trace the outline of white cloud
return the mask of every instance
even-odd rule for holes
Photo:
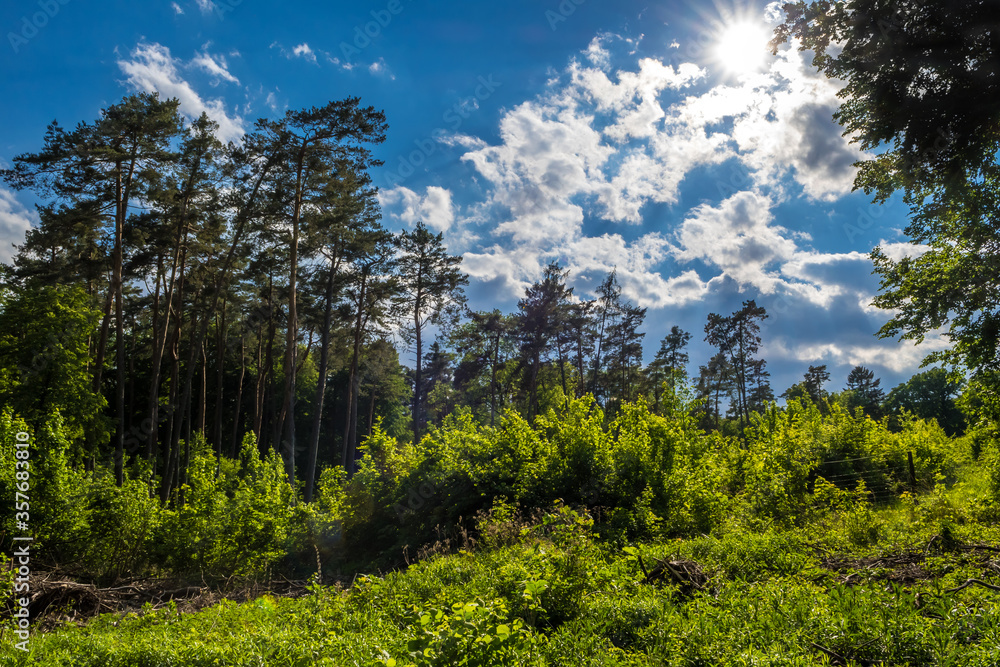
[[[199,8],[203,14],[207,14],[211,13],[215,10],[216,6],[213,0],[197,0],[197,4]]]
[[[610,36],[606,34],[601,34],[594,37],[584,52],[590,62],[594,65],[602,69],[606,69],[610,67],[610,53],[602,42]]]
[[[487,198],[474,218],[491,223],[493,236],[509,238],[508,244],[535,246],[539,262],[560,258],[571,271],[607,271],[616,268],[627,293],[646,305],[664,305],[702,297],[708,285],[692,271],[678,279],[664,280],[655,269],[666,256],[666,242],[658,235],[647,235],[629,243],[616,233],[597,238],[585,236],[582,228],[588,214],[613,222],[639,224],[646,203],[676,203],[682,179],[696,166],[720,162],[734,154],[725,136],[709,134],[668,114],[660,97],[667,91],[680,91],[704,77],[705,72],[691,63],[673,67],[649,58],[640,60],[637,71],[617,71],[613,75],[572,62],[567,70],[568,80],[554,79],[546,93],[505,112],[500,123],[500,143],[492,146],[476,138],[454,137],[454,143],[469,148],[462,159],[470,163],[489,185]],[[488,275],[501,268],[513,269],[517,265],[493,251],[490,258],[476,257],[476,264]],[[507,282],[517,286],[531,280],[538,267],[525,267]],[[595,58],[604,50],[599,39],[588,49]]]
[[[507,248],[495,245],[480,252],[467,252],[463,254],[462,270],[470,276],[485,281],[500,281],[506,291],[512,294],[523,294],[524,290],[535,280],[540,278],[542,268],[546,262],[538,251],[530,246]]]
[[[327,61],[331,64],[346,71],[350,71],[353,70],[355,65],[352,63],[343,61],[336,57],[324,52],[324,55]]]
[[[764,16],[766,22],[772,25],[780,24],[784,19],[784,12],[782,8],[784,3],[776,1],[770,3],[765,7]]]
[[[841,102],[837,95],[841,85],[812,70],[807,55],[792,48],[783,50],[765,79],[766,88],[752,88],[756,100],[734,123],[733,134],[747,165],[756,171],[759,180],[771,184],[789,170],[808,196],[817,200],[831,201],[851,192],[856,171],[852,164],[865,156],[842,137],[842,130],[831,118]]]
[[[238,140],[244,133],[244,120],[238,115],[229,113],[223,99],[204,99],[178,73],[185,63],[172,57],[168,48],[157,43],[139,43],[130,54],[130,59],[118,59],[118,64],[127,77],[128,84],[135,89],[147,92],[158,92],[162,98],[177,98],[180,102],[180,111],[190,118],[196,118],[204,112],[219,124],[218,136],[222,141]]]
[[[277,112],[281,111],[288,106],[279,102],[275,91],[269,91],[265,99],[265,102],[272,111]]]
[[[176,12],[174,13],[178,15],[183,15],[184,13],[183,9],[176,3],[178,2],[172,2],[171,5],[172,9]]]
[[[784,228],[772,224],[771,199],[758,193],[742,191],[725,200],[715,207],[704,204],[695,207],[676,232],[679,245],[675,252],[677,258],[684,261],[700,259],[710,262],[740,284],[754,286],[766,294],[771,294],[782,278],[773,270],[774,264],[790,260],[796,254],[796,245]]]
[[[213,84],[217,84],[221,79],[235,84],[239,84],[239,80],[229,72],[227,63],[223,56],[212,56],[206,52],[197,54],[191,62],[192,66],[203,70],[215,78]]]
[[[919,345],[906,341],[898,342],[888,340],[882,343],[864,344],[846,344],[834,342],[826,342],[809,344],[799,340],[789,340],[785,338],[778,338],[768,343],[764,352],[767,358],[772,361],[788,359],[813,364],[821,362],[837,366],[859,366],[882,368],[896,373],[911,372],[920,365],[924,358],[932,352],[949,348],[951,343],[940,332],[933,332]]]
[[[484,280],[502,280],[507,288],[518,291],[538,278],[547,262],[557,260],[574,275],[594,276],[615,269],[626,293],[638,303],[654,307],[685,305],[727,285],[825,308],[841,297],[864,301],[866,287],[838,282],[866,257],[838,257],[850,268],[822,267],[824,254],[808,248],[809,236],[775,224],[772,209],[790,196],[788,182],[797,182],[808,199],[828,201],[849,193],[854,175],[853,163],[863,156],[841,134],[831,117],[838,104],[839,84],[815,73],[793,45],[785,47],[767,72],[742,79],[739,84],[711,84],[708,71],[692,63],[668,64],[652,58],[639,58],[632,67],[611,67],[621,61],[620,37],[600,33],[562,72],[550,71],[544,92],[501,113],[498,142],[462,134],[443,138],[441,143],[465,149],[461,159],[473,168],[482,199],[455,212],[447,228],[449,240],[466,250],[465,270]],[[696,169],[728,162],[737,165],[734,178],[718,181],[718,197],[670,215],[673,230],[650,231],[649,204],[678,205],[683,181]],[[403,220],[415,217],[426,197],[400,187],[392,196]],[[643,225],[639,234],[615,230],[622,225]]]
[[[424,197],[405,187],[400,186],[393,189],[379,192],[379,201],[381,206],[390,210],[393,215],[410,226],[421,220],[429,227],[438,231],[448,231],[455,221],[455,212],[452,200],[452,194],[449,190],[435,186],[428,187]]]
[[[317,59],[315,54],[308,43],[303,43],[296,46],[292,50],[293,57],[299,57],[315,64],[317,64]]]
[[[646,234],[629,243],[619,234],[606,234],[595,237],[582,237],[568,244],[564,262],[574,274],[582,274],[602,278],[614,269],[623,288],[623,294],[640,306],[657,308],[673,305],[681,305],[704,296],[709,286],[693,270],[665,280],[655,268],[668,257],[669,244],[660,234]]]
[[[667,242],[658,235],[652,234],[629,243],[617,234],[595,237],[581,237],[562,248],[545,251],[529,244],[507,247],[498,244],[475,252],[463,252],[463,270],[471,276],[486,281],[498,280],[513,294],[520,294],[533,282],[540,279],[544,266],[555,259],[571,272],[571,283],[583,277],[601,280],[614,269],[626,296],[639,306],[656,308],[686,304],[702,299],[709,290],[709,284],[701,280],[697,273],[689,270],[665,280],[653,267],[665,256]]]
[[[932,246],[903,242],[889,242],[885,240],[881,240],[878,247],[881,249],[882,253],[894,262],[898,262],[905,258],[915,258],[930,250]]]
[[[383,58],[380,57],[378,60],[373,62],[368,68],[369,71],[372,75],[385,77],[395,81],[395,76],[389,69]]]
[[[13,244],[23,244],[26,233],[37,219],[37,214],[30,212],[18,201],[13,193],[4,188],[0,187],[0,262],[9,264],[16,253]]]

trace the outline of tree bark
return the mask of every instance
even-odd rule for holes
[[[212,291],[211,306],[206,311],[201,324],[195,331],[191,345],[192,351],[200,347],[205,337],[211,315],[217,308],[219,297],[236,253],[241,244],[249,216],[248,211],[253,207],[246,202],[236,216],[232,238],[225,258],[216,273]],[[188,424],[188,430],[190,434],[190,402],[195,366],[192,359],[185,371],[185,377],[181,402],[179,422]],[[255,172],[256,178],[248,201],[255,202],[262,185],[274,164],[274,160],[270,160]],[[205,292],[203,287],[201,294],[203,296]]]
[[[191,187],[200,170],[200,159],[198,159],[190,177],[181,206],[171,268],[170,278],[167,287],[166,301],[167,313],[164,319],[162,335],[154,322],[154,349],[152,357],[152,368],[148,401],[148,411],[152,424],[147,443],[147,460],[153,459],[156,443],[158,439],[159,407],[159,389],[162,360],[168,335],[178,268],[183,274],[186,257],[187,235],[187,214]],[[151,462],[155,470],[155,459]]]
[[[329,356],[330,336],[332,324],[332,308],[335,267],[331,265],[327,279],[325,296],[323,327],[321,334],[321,346],[319,364],[311,438],[309,443],[308,460],[306,475],[305,498],[306,503],[312,501],[317,465],[320,434],[325,395]]]
[[[217,357],[215,406],[213,436],[217,459],[221,462],[222,454],[223,415],[224,411],[223,401],[224,395],[224,366],[226,354],[225,340],[226,336],[226,312],[224,300],[221,314],[218,321],[217,343],[216,348]]]
[[[282,411],[283,425],[283,438],[282,449],[287,449],[286,464],[289,481],[294,487],[295,473],[295,400],[297,361],[297,273],[300,220],[303,196],[305,159],[308,141],[302,143],[298,156],[297,164],[295,197],[292,218],[292,234],[290,247],[289,294],[287,325],[286,323],[285,386]]]
[[[413,440],[414,444],[419,443],[420,439],[420,413],[422,386],[422,324],[420,320],[420,310],[423,304],[423,295],[421,286],[423,278],[422,273],[418,271],[417,282],[418,286],[414,306],[414,326],[416,354],[414,377],[414,391],[412,413]]]
[[[125,421],[125,359],[123,301],[123,230],[127,209],[123,200],[125,190],[122,177],[122,166],[120,162],[117,166],[115,228],[114,237],[112,291],[113,295],[116,327],[116,382],[114,406],[114,412],[118,422],[114,438],[114,470],[116,485],[121,487],[124,481],[123,464]]]
[[[206,431],[207,417],[207,382],[208,368],[206,348],[204,341],[200,347],[201,369],[201,382],[199,396],[199,413],[198,431],[204,437]]]
[[[353,438],[356,432],[352,428],[352,415],[356,415],[356,380],[358,371],[361,341],[364,323],[363,315],[366,298],[367,278],[368,269],[366,266],[362,273],[362,280],[357,301],[357,314],[354,333],[352,356],[349,374],[347,404],[345,412],[345,422],[344,439],[342,451],[342,466],[351,475],[355,470],[354,466],[356,454],[355,445]]]
[[[240,416],[242,407],[242,401],[244,382],[246,370],[246,361],[245,338],[241,335],[241,350],[240,354],[241,364],[240,374],[235,402],[233,421],[233,427],[230,451],[230,457],[235,459],[238,455],[239,439]]]

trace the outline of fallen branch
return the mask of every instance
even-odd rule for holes
[[[649,582],[650,578],[649,574],[643,562],[641,555],[637,553],[638,563],[644,575],[646,581]]]
[[[1000,552],[1000,547],[995,547],[986,545],[976,544],[966,545],[962,547],[965,550],[971,551],[978,550],[982,550],[994,552]]]
[[[811,647],[824,653],[829,656],[834,664],[847,665],[852,662],[862,665],[864,667],[869,667],[875,664],[873,661],[864,659],[854,658],[849,659],[823,646],[813,642],[809,642]],[[873,642],[870,641],[853,648],[856,650]]]
[[[978,585],[993,591],[1000,591],[1000,586],[990,584],[978,579],[968,579],[965,583],[953,588],[945,589],[944,593],[951,593],[960,591],[972,585]]]
[[[820,651],[831,657],[832,660],[837,664],[846,665],[848,661],[842,656],[823,646],[809,641],[809,645],[815,649]]]

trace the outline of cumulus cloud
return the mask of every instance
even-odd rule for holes
[[[889,242],[885,240],[881,240],[878,246],[883,254],[893,261],[898,262],[905,258],[916,258],[931,249],[929,245],[900,242]]]
[[[211,0],[197,0],[197,4],[200,10],[204,14],[208,14],[214,11],[216,7],[215,3]]]
[[[823,362],[832,366],[854,367],[859,365],[871,368],[883,369],[896,373],[913,372],[930,352],[950,348],[950,343],[941,332],[935,332],[928,336],[922,344],[916,345],[911,342],[884,341],[849,344],[838,342],[821,342],[810,344],[799,340],[782,337],[769,343],[764,351],[773,360],[786,359],[811,364]]]
[[[603,43],[610,35],[603,34],[594,37],[588,47],[584,52],[590,62],[602,69],[606,69],[610,67],[610,53]]]
[[[427,187],[425,196],[421,196],[406,187],[400,186],[393,189],[379,192],[379,202],[388,212],[409,225],[413,225],[420,221],[424,222],[427,226],[438,231],[447,231],[455,221],[455,214],[451,191],[435,186]]]
[[[15,197],[13,193],[4,188],[0,187],[0,261],[9,265],[15,254],[14,244],[23,244],[26,233],[38,216],[33,212],[29,212]]]
[[[765,294],[773,292],[780,278],[773,269],[776,263],[787,261],[795,255],[797,247],[784,228],[772,223],[771,202],[768,197],[751,191],[742,191],[725,200],[715,207],[705,204],[695,207],[676,232],[678,244],[675,254],[679,260],[704,259],[741,284],[752,285]]]
[[[613,69],[615,47],[631,43],[612,34],[600,34],[560,73],[554,71],[543,93],[502,113],[498,143],[488,143],[477,137],[457,136],[445,141],[467,149],[461,159],[474,168],[485,191],[484,199],[459,218],[497,239],[495,247],[478,253],[474,265],[487,277],[508,269],[511,287],[531,280],[549,260],[563,258],[571,271],[618,267],[621,281],[649,304],[677,303],[702,297],[707,289],[726,280],[768,295],[780,289],[814,303],[828,303],[841,289],[806,272],[803,258],[812,252],[798,248],[809,237],[792,233],[774,222],[772,208],[789,196],[787,181],[797,182],[808,199],[831,202],[850,191],[855,172],[853,163],[863,156],[842,136],[831,115],[838,105],[838,84],[815,73],[794,45],[785,48],[767,72],[732,84],[709,85],[708,71],[692,63],[668,64],[653,58],[640,58],[633,67]],[[729,161],[741,166],[741,180],[720,186],[721,203],[702,203],[689,210],[666,243],[658,233],[625,241],[624,234],[588,235],[585,229],[588,219],[628,225],[644,224],[649,204],[677,205],[682,182],[697,168]],[[684,274],[684,289],[673,289],[669,296],[654,296],[675,285],[658,274],[659,261],[637,262],[633,247],[653,247],[655,239],[661,252],[679,262],[711,267],[715,273],[704,281],[693,268]]]
[[[864,156],[843,136],[841,128],[833,122],[832,116],[841,103],[837,95],[841,85],[812,70],[807,55],[797,50],[795,44],[781,52],[766,77],[744,85],[745,91],[754,99],[744,112],[735,117],[732,134],[747,165],[754,169],[762,182],[772,184],[789,170],[808,196],[817,200],[831,201],[850,192],[855,174],[854,163]]]
[[[304,59],[314,64],[318,64],[316,55],[308,43],[302,43],[292,48],[292,56]]]
[[[223,99],[203,99],[179,73],[185,64],[172,56],[168,48],[157,43],[139,43],[129,55],[128,59],[121,58],[116,62],[127,77],[127,83],[134,89],[146,92],[158,92],[162,98],[177,98],[180,102],[180,111],[189,118],[196,118],[204,112],[219,124],[218,136],[222,141],[238,140],[244,133],[244,120],[238,114],[230,114]]]
[[[175,14],[180,15],[184,14],[183,10],[176,2],[172,2],[171,5],[172,8],[175,12]]]
[[[684,311],[686,317],[703,318],[709,308],[721,312],[747,298],[756,298],[781,323],[766,354],[787,363],[863,364],[888,370],[911,368],[939,342],[899,352],[897,343],[871,338],[888,316],[869,305],[878,287],[866,252],[816,250],[809,234],[789,228],[777,215],[793,199],[800,198],[814,206],[838,200],[850,192],[857,161],[865,156],[845,139],[831,117],[838,104],[838,84],[814,73],[794,47],[785,47],[768,71],[730,83],[713,83],[710,72],[694,64],[633,57],[626,40],[602,33],[561,71],[552,71],[543,93],[502,110],[496,140],[466,135],[443,136],[441,142],[462,149],[462,162],[472,168],[479,198],[459,206],[449,192],[447,214],[435,228],[444,231],[451,248],[461,248],[464,271],[510,298],[521,294],[553,260],[568,269],[579,296],[586,298],[609,271],[615,270],[627,298],[651,309],[652,326],[663,326],[662,313]],[[397,187],[382,194],[385,209],[406,223],[428,218],[436,193]],[[702,177],[695,202],[682,189],[693,172],[715,169],[716,188]],[[912,245],[882,244],[891,255],[914,252]],[[733,179],[717,175],[730,168]],[[845,333],[831,342],[832,332]]]

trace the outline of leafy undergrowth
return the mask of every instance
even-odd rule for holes
[[[478,665],[997,665],[1000,652],[1000,554],[995,517],[976,506],[976,485],[959,486],[875,508],[856,494],[836,498],[806,526],[793,529],[750,527],[735,515],[723,531],[690,539],[659,540],[628,546],[595,539],[591,519],[560,504],[534,522],[506,515],[480,527],[478,549],[434,556],[385,577],[360,576],[349,590],[315,585],[303,599],[264,597],[242,604],[227,601],[195,613],[180,613],[175,607],[124,614],[106,614],[83,626],[70,626],[32,638],[28,655],[14,649],[8,638],[0,649],[0,665],[160,667],[170,665],[353,665],[379,667]]]

